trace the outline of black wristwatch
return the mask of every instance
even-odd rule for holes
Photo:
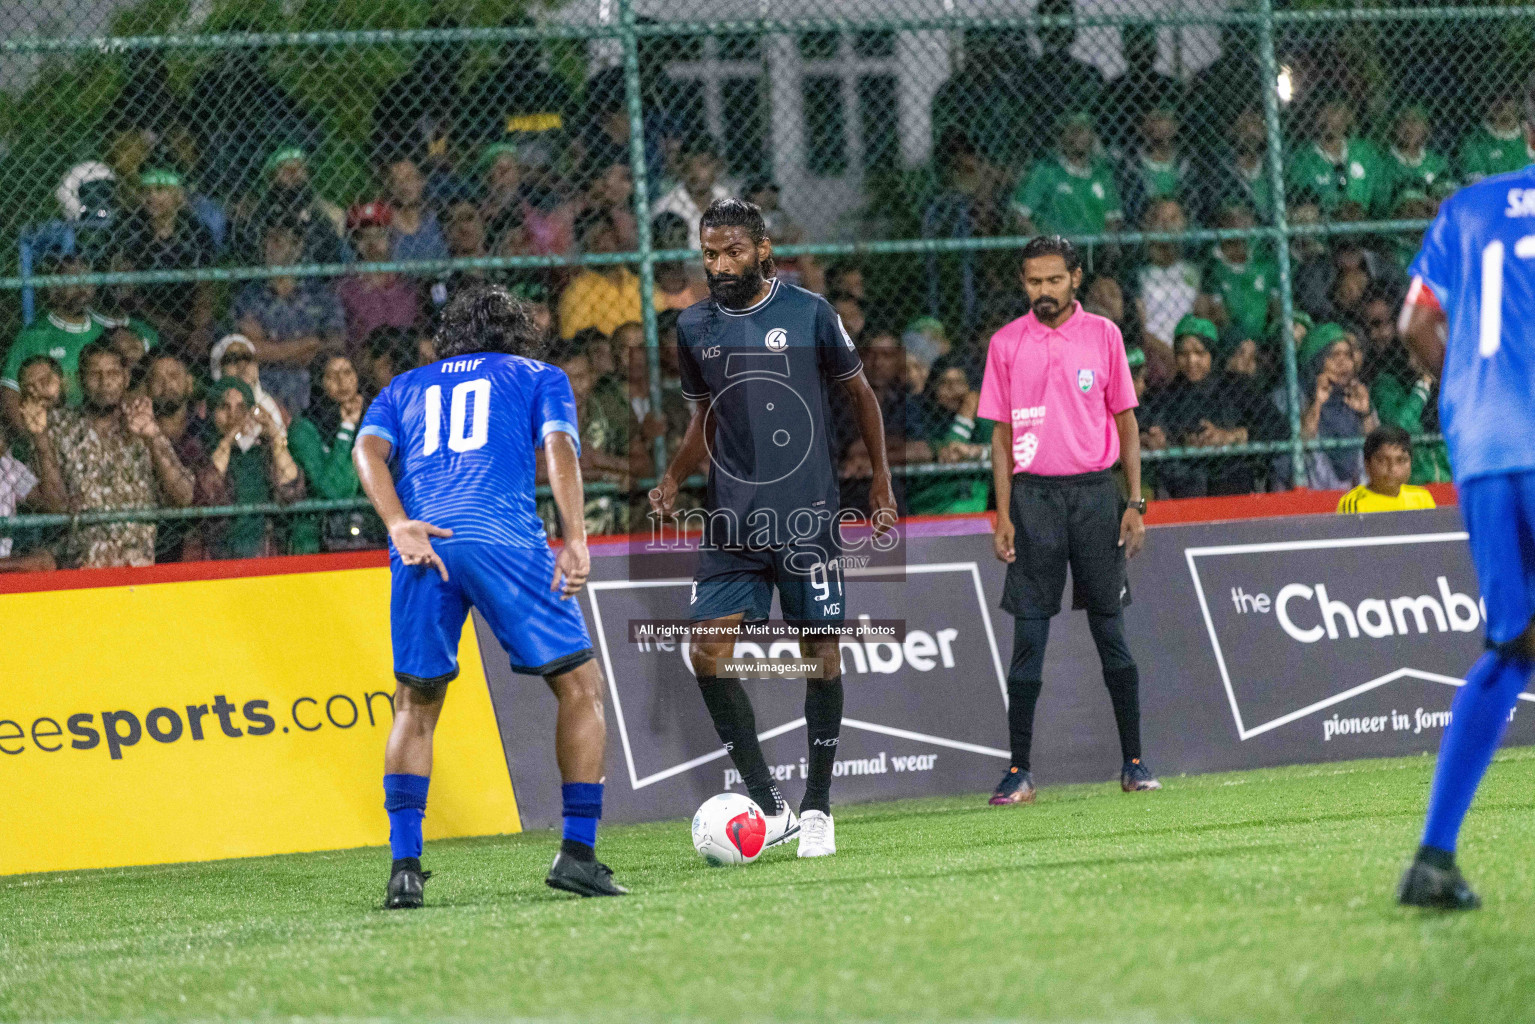
[[[1142,515],[1146,514],[1147,506],[1147,502],[1145,498],[1140,498],[1128,502],[1128,507],[1135,510]]]

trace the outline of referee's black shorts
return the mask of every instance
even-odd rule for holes
[[[1060,612],[1068,565],[1073,579],[1073,608],[1100,614],[1114,614],[1130,601],[1124,549],[1119,545],[1120,526],[1126,506],[1111,470],[1065,476],[1014,475],[1009,510],[1015,530],[1015,561],[1008,566],[1001,608],[1017,618],[1049,618]]]

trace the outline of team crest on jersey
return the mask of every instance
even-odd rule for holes
[[[1093,386],[1095,379],[1095,372],[1091,369],[1079,369],[1077,377],[1077,385],[1080,391],[1084,393],[1090,392]]]
[[[765,338],[765,345],[771,352],[782,352],[788,347],[787,333],[783,328],[774,328],[768,332]]]

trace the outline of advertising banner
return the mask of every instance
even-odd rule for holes
[[[1152,569],[1159,588],[1131,609],[1126,624],[1141,660],[1148,749],[1166,766],[1191,772],[1436,751],[1456,688],[1484,648],[1482,607],[1459,513],[1445,510],[1169,527],[1155,531],[1140,576]],[[1535,695],[1525,693],[1513,716],[1507,743],[1535,743]]]
[[[1458,513],[1448,510],[1363,516],[1318,516],[1154,528],[1130,571],[1134,602],[1126,611],[1126,633],[1141,668],[1144,751],[1156,771],[1171,774],[1429,752],[1440,742],[1455,687],[1483,649],[1481,607]],[[906,626],[901,642],[842,642],[845,718],[832,796],[844,802],[990,790],[1008,765],[1005,672],[1011,649],[1012,620],[998,608],[1004,568],[994,559],[984,518],[940,525],[958,536],[908,535],[903,582],[881,582],[880,569],[848,572],[848,621],[896,619]],[[690,580],[623,580],[624,557],[594,558],[594,581],[582,598],[608,684],[607,818],[625,822],[683,817],[714,792],[743,789],[714,733],[680,641],[635,641],[633,623],[686,618]],[[1117,733],[1083,612],[1065,613],[1054,619],[1036,722],[1032,769],[1043,784],[1113,779],[1121,762]],[[503,659],[487,651],[485,657],[524,823],[531,828],[558,822],[558,778],[551,747],[554,705],[540,681],[509,675]],[[765,676],[747,681],[766,755],[787,798],[798,801],[804,772],[803,680]],[[1507,742],[1535,743],[1535,707],[1520,703]],[[798,649],[743,640],[737,658],[791,659]]]
[[[0,789],[5,793],[5,843],[0,846],[0,874],[213,859],[374,845],[388,841],[381,780],[384,742],[390,727],[393,683],[388,625],[389,569],[371,569],[118,586],[0,595],[0,614],[9,640],[0,650]],[[439,728],[427,838],[512,832],[520,825],[476,645],[466,631],[460,677]]]
[[[905,629],[891,638],[844,639],[840,644],[846,698],[834,787],[838,799],[867,800],[982,790],[993,785],[1007,765],[1005,665],[1011,622],[996,610],[992,572],[976,556],[990,551],[968,536],[926,541],[921,565],[848,571],[848,622],[899,620]],[[692,580],[628,580],[611,578],[627,559],[599,557],[583,600],[609,689],[606,819],[636,821],[689,815],[703,799],[720,791],[744,791],[715,733],[688,661],[685,640],[631,640],[633,623],[686,619]],[[558,780],[550,747],[555,706],[538,681],[512,676],[487,651],[486,658],[525,822],[546,825],[558,820]],[[754,704],[763,748],[783,792],[797,802],[807,766],[803,678],[756,678],[745,682]],[[736,658],[797,659],[796,641],[759,642],[747,638],[736,646]]]

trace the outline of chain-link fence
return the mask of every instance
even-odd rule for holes
[[[1178,497],[1360,482],[1362,438],[1379,422],[1414,434],[1413,481],[1448,480],[1432,379],[1409,359],[1395,331],[1408,263],[1438,202],[1460,183],[1529,163],[1520,100],[1535,44],[1535,8],[1151,0],[786,0],[577,0],[544,6],[479,0],[15,0],[0,12],[0,334],[8,347],[0,412],[12,458],[0,476],[0,512],[45,511],[10,523],[16,546],[72,565],[338,549],[381,542],[347,458],[361,410],[393,374],[432,359],[435,315],[466,282],[502,281],[532,303],[548,332],[544,356],[567,369],[579,398],[593,532],[642,529],[643,493],[688,421],[674,357],[675,312],[709,295],[696,245],[700,212],[716,195],[744,195],[765,209],[781,279],[827,295],[862,352],[912,514],[982,510],[990,503],[989,425],[974,414],[990,334],[1028,309],[1018,279],[1018,248],[1037,231],[1070,235],[1084,251],[1083,306],[1119,323],[1135,366],[1148,496]],[[836,449],[850,506],[866,500],[867,454],[846,424]]]

